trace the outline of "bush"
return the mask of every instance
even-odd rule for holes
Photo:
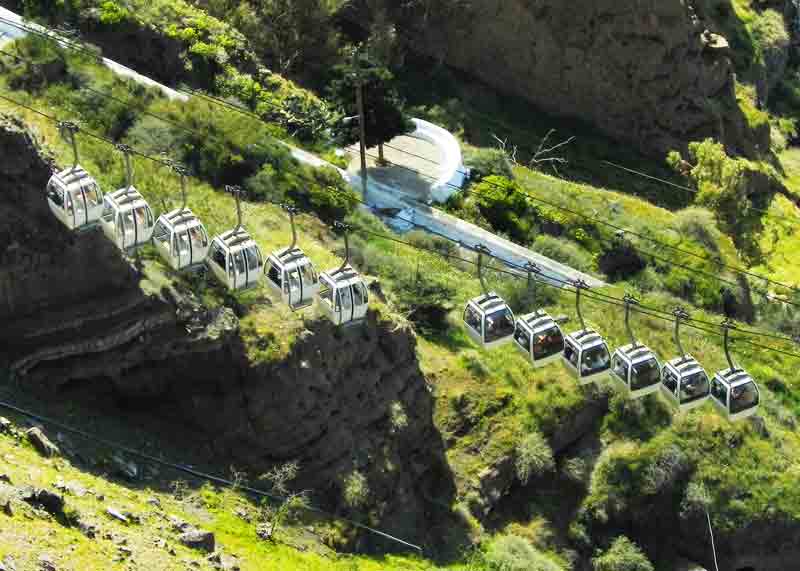
[[[637,545],[624,536],[620,536],[615,540],[610,549],[592,561],[595,571],[654,571],[654,567]]]
[[[518,479],[526,485],[531,477],[538,477],[554,469],[555,465],[553,452],[549,445],[541,433],[536,430],[524,436],[517,446],[516,451],[515,468]]]
[[[707,253],[718,256],[720,252],[720,242],[722,239],[722,235],[718,228],[714,215],[711,211],[703,208],[693,207],[681,210],[676,214],[674,225],[680,234],[701,244]]]
[[[590,271],[593,267],[592,259],[589,253],[584,250],[578,245],[570,240],[565,238],[561,238],[545,235],[539,235],[531,246],[532,250],[556,261],[564,264],[581,271]]]
[[[782,49],[788,46],[790,42],[790,36],[785,23],[783,16],[774,9],[766,9],[758,15],[753,24],[752,30],[754,38],[758,43],[760,48],[764,51],[772,49]]]
[[[14,48],[20,59],[5,55],[1,56],[9,87],[16,90],[24,90],[30,92],[36,92],[54,84],[69,82],[74,86],[77,82],[77,78],[70,71],[66,55],[63,50],[42,38],[32,35],[15,41]]]
[[[505,152],[499,149],[487,148],[481,148],[465,152],[464,164],[470,168],[470,179],[475,182],[479,182],[485,178],[492,176],[498,176],[510,179],[514,178],[512,166]]]
[[[604,249],[597,262],[599,270],[608,276],[611,281],[625,280],[640,272],[645,268],[647,264],[645,260],[633,246],[630,242],[624,240],[622,241],[615,241],[611,246]]]
[[[343,492],[343,498],[346,505],[354,510],[365,506],[369,499],[369,490],[367,478],[360,472],[356,470],[352,472],[345,478]]]
[[[529,240],[534,219],[532,206],[521,192],[519,187],[513,180],[500,176],[490,176],[472,188],[477,201],[478,209],[494,230],[507,235],[516,242],[525,243]]]
[[[489,568],[494,571],[562,571],[562,567],[533,547],[529,542],[522,538],[514,535],[501,535],[493,540],[489,546],[485,559]]]

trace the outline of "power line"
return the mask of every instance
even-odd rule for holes
[[[575,211],[549,201],[536,197],[521,189],[515,188],[507,188],[490,181],[485,181],[486,183],[501,189],[522,195],[528,200],[536,201],[571,214],[609,226],[638,237],[652,241],[669,248],[683,250],[633,231],[615,225],[611,223],[589,215]],[[700,269],[687,266],[645,250],[631,246],[638,252],[660,262],[684,269],[688,271],[708,277],[716,281],[735,287],[739,287],[738,283]],[[734,271],[758,278],[796,292],[797,290],[793,287],[776,281],[718,261],[695,254],[697,256],[719,266],[725,267]],[[768,300],[800,307],[800,303],[774,296],[766,292],[755,289],[754,291]],[[389,163],[395,166],[431,180],[437,180],[436,177],[404,165],[399,165],[395,163]],[[485,196],[473,190],[466,190],[447,181],[446,185],[465,194],[474,194],[478,196]],[[600,240],[606,243],[611,243],[606,239],[601,237]],[[348,153],[355,154],[352,149],[345,149]],[[378,158],[374,155],[367,154],[372,159]],[[419,203],[419,200],[411,199]],[[489,198],[496,201],[498,199]]]
[[[0,96],[4,99],[20,106],[38,114],[51,120],[58,122],[56,118],[48,115],[12,99],[1,95]],[[785,341],[789,341],[794,342],[794,340],[790,338],[782,337],[759,332],[747,331],[742,332],[749,335],[758,336],[771,337],[771,338]],[[133,151],[135,155],[136,154],[154,161],[164,165],[171,166],[171,164],[161,160],[139,152]],[[116,144],[111,140],[106,138],[89,132],[83,131],[88,135],[97,139],[101,140],[110,144]],[[410,168],[400,165],[396,165],[407,169],[423,176],[431,177],[430,176]],[[704,273],[698,270],[684,266],[678,265],[678,267],[682,267],[687,270],[699,273]],[[175,123],[168,119],[155,115],[152,115],[157,119],[165,121],[169,123]],[[531,196],[524,192],[520,191],[514,191],[520,193],[525,196],[531,199],[538,200],[542,200]],[[197,134],[197,132],[185,127],[178,125],[180,127],[190,132]],[[736,285],[735,283],[712,276],[716,279],[730,283]],[[657,259],[660,259],[653,254],[646,252],[642,252]],[[412,221],[401,219],[405,222],[419,226]],[[448,238],[440,233],[434,231],[434,233],[443,237]],[[668,260],[663,260],[667,263],[675,265],[674,263]],[[447,184],[451,186],[458,189],[458,187],[449,183]],[[578,213],[574,213],[585,217],[589,216]],[[108,95],[101,92],[96,92],[102,95]],[[557,205],[552,206],[559,208],[564,208]],[[430,232],[431,230],[427,228],[424,228]],[[510,265],[507,262],[503,262],[508,265]],[[4,18],[0,17],[0,21]],[[116,98],[113,99],[120,101]],[[463,191],[466,192],[472,192],[470,191]],[[785,303],[791,303],[790,301]],[[619,302],[619,300],[616,301]]]
[[[364,205],[372,210],[431,233],[443,238],[459,246],[465,246],[464,244],[448,236],[396,214],[388,213],[352,195],[347,195],[332,187],[328,187],[328,191],[337,193],[341,196]],[[748,336],[767,338],[780,341],[796,343],[795,338],[765,332],[745,329],[736,329],[741,333]],[[673,316],[670,312],[640,304],[636,309],[641,313],[659,318],[666,316],[671,321]],[[596,299],[601,299],[616,306],[624,307],[624,300],[593,290]],[[506,266],[515,268],[522,273],[526,269],[490,253],[488,256],[501,262]],[[425,249],[396,238],[391,237],[364,230],[378,237],[421,249]],[[549,276],[547,280],[561,284],[562,286],[573,287],[573,282],[555,277]],[[451,255],[446,255],[436,250],[426,249],[425,250],[450,258],[469,263],[474,263],[474,261]],[[505,273],[517,278],[521,277],[519,273],[513,272],[490,266],[484,266],[488,269],[501,273]],[[697,319],[689,318],[689,322],[716,328],[717,324]],[[696,327],[697,330],[722,336],[722,334],[716,331]],[[550,284],[544,279],[534,278],[540,282]],[[783,353],[789,355],[795,355],[792,353]],[[763,350],[768,347],[760,346]]]
[[[199,471],[187,465],[167,461],[149,454],[106,439],[45,416],[38,414],[4,401],[0,401],[0,407],[7,409],[37,422],[48,425],[115,450],[121,451],[130,456],[187,474],[196,478],[236,489],[240,489],[258,497],[262,497],[286,503],[287,498],[249,486],[244,486],[225,478]],[[361,529],[415,550],[422,554],[421,547],[359,522],[343,517],[313,506],[308,506],[302,509],[312,512],[322,514],[336,520],[342,521]]]
[[[702,259],[735,272],[752,277],[797,293],[796,288],[736,266],[732,266],[721,261],[660,241],[656,239],[598,218],[589,216],[540,199],[516,189],[513,191],[522,193],[532,199],[581,217],[588,219],[680,253]],[[196,97],[202,98],[266,123],[260,115],[221,98],[191,89],[185,91]],[[669,263],[690,271],[706,276],[737,288],[739,284],[702,270],[681,265],[652,253],[636,248],[639,252],[663,263]],[[53,41],[66,44],[73,49],[80,50],[97,58],[95,53],[77,44],[0,17],[0,19],[18,27],[44,36]],[[685,190],[697,193],[698,191],[669,181],[630,169],[609,161],[602,161],[607,164]],[[157,116],[151,112],[144,111],[145,114],[196,134],[197,132],[187,128],[172,120]],[[799,304],[780,298],[774,298],[767,293],[755,290],[767,299],[800,307]],[[390,162],[390,164],[410,171],[436,181],[435,177],[412,168]],[[387,144],[391,148],[419,158],[429,159]],[[109,97],[121,102],[118,98],[87,87],[92,92]],[[269,102],[262,101],[268,106],[281,111],[287,110]],[[447,185],[458,190],[462,188],[448,182]],[[468,174],[462,171],[456,171],[464,175]],[[346,149],[348,153],[353,151]]]
[[[353,229],[358,232],[394,242],[417,250],[432,253],[445,258],[454,259],[477,266],[477,261],[445,253],[435,249],[422,246],[352,224]],[[489,252],[487,255],[519,271],[514,271],[494,266],[482,265],[485,269],[510,276],[516,279],[528,279],[521,273],[524,269]],[[598,302],[620,307],[626,307],[623,299],[613,297],[590,289],[588,293],[584,290],[583,295]],[[642,305],[633,310],[654,319],[658,319],[672,323],[674,319],[671,313]],[[558,287],[563,291],[576,291],[573,282],[556,278],[543,279],[536,276],[531,277],[536,281],[550,287]],[[757,344],[744,337],[734,340],[762,350],[771,351],[795,358],[800,358],[800,353],[793,353],[769,346]],[[706,334],[720,336],[724,335],[717,330],[699,326],[692,323],[697,323],[716,327],[718,325],[703,321],[690,319],[685,325]],[[769,337],[758,332],[737,329],[739,332],[761,337]],[[556,286],[548,281],[551,279],[564,285],[562,287]]]

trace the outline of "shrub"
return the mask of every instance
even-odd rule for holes
[[[540,476],[554,469],[555,465],[554,461],[553,452],[549,445],[541,433],[537,431],[533,431],[522,438],[516,448],[516,453],[515,466],[517,477],[523,484],[527,484],[530,478]]]
[[[754,39],[758,42],[760,48],[765,51],[771,49],[782,49],[789,45],[790,37],[783,16],[774,9],[766,9],[757,16],[753,24],[752,30]]]
[[[502,280],[501,284],[494,288],[509,305],[515,314],[524,314],[545,306],[551,305],[557,301],[559,297],[560,291],[557,287],[539,282],[534,282],[530,290],[526,279],[511,278]]]
[[[346,505],[354,510],[365,506],[369,499],[369,490],[367,478],[360,472],[355,470],[345,478],[343,492],[343,498]]]
[[[442,237],[430,234],[421,230],[415,230],[405,235],[405,240],[415,246],[447,256],[453,256],[458,254],[458,246],[452,241]]]
[[[477,205],[480,212],[486,219],[494,230],[508,235],[515,241],[524,243],[528,241],[532,229],[533,215],[533,210],[531,205],[520,191],[519,187],[513,180],[499,176],[490,176],[472,188],[477,198]]]
[[[722,229],[731,236],[739,249],[751,259],[760,258],[759,235],[762,229],[761,212],[769,207],[769,203],[776,192],[783,190],[783,186],[774,168],[768,165],[728,156],[722,144],[712,139],[688,144],[691,163],[684,163],[677,154],[670,154],[668,160],[671,166],[690,176],[698,188],[697,203],[713,210]]]
[[[611,281],[615,281],[627,279],[638,273],[646,267],[646,261],[633,246],[629,241],[616,241],[609,247],[605,248],[599,257],[597,262],[599,270],[608,276]]]
[[[394,432],[399,432],[406,428],[408,424],[408,417],[401,401],[395,401],[390,406],[390,420],[393,433]]]
[[[514,178],[512,167],[510,162],[505,152],[499,149],[489,148],[481,148],[465,152],[464,164],[470,168],[470,177],[472,181],[479,182],[484,179],[491,176],[498,176],[510,179]]]
[[[3,61],[9,87],[16,90],[23,90],[31,92],[36,92],[51,85],[70,81],[74,85],[77,79],[70,71],[66,56],[63,50],[44,39],[32,35],[15,41],[14,48],[20,59],[9,56],[1,56]]]
[[[590,271],[593,266],[592,258],[589,253],[581,249],[580,246],[566,238],[561,238],[545,235],[539,235],[531,246],[531,249],[547,257],[581,271]]]
[[[637,545],[624,536],[620,536],[614,542],[610,548],[604,553],[592,561],[595,571],[654,571],[654,567]]]
[[[492,541],[487,551],[485,560],[489,568],[494,571],[562,571],[561,566],[533,547],[529,542],[522,538],[514,535],[501,535]]]
[[[719,255],[722,235],[718,228],[712,212],[703,208],[691,207],[681,210],[676,214],[674,224],[677,230],[684,236],[701,244],[708,254]]]
[[[680,516],[685,519],[695,515],[705,515],[705,512],[711,504],[711,497],[706,487],[701,483],[693,481],[689,483],[685,490],[684,497],[681,503],[680,512]]]

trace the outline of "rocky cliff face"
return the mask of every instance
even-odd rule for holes
[[[238,332],[238,320],[230,309],[207,310],[188,293],[169,285],[150,295],[143,292],[140,276],[98,232],[72,237],[50,216],[43,194],[50,168],[31,135],[18,120],[0,118],[0,268],[1,299],[0,365],[9,369],[20,387],[47,395],[64,395],[94,403],[117,403],[116,414],[132,408],[191,429],[205,448],[206,456],[223,470],[232,464],[255,476],[284,461],[298,460],[303,473],[296,485],[314,490],[315,502],[352,514],[341,499],[345,478],[357,471],[367,479],[369,520],[404,538],[421,541],[435,523],[432,498],[447,506],[454,490],[440,437],[432,421],[433,400],[417,362],[413,332],[371,314],[364,326],[341,330],[323,321],[308,321],[286,360],[258,365],[249,362]]]
[[[408,9],[398,16],[417,39],[415,47],[455,67],[467,71],[499,89],[527,99],[549,112],[586,119],[613,137],[626,141],[659,158],[672,149],[683,149],[687,142],[711,136],[723,140],[731,150],[752,156],[768,149],[768,137],[750,132],[736,105],[733,73],[725,38],[705,32],[711,24],[698,16],[692,0],[590,0],[567,7],[560,0],[476,0],[469,3],[452,2],[426,3],[428,9]]]

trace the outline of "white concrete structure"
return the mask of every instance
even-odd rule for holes
[[[450,132],[434,124],[417,118],[412,119],[417,128],[410,136],[427,141],[438,148],[442,157],[441,174],[430,186],[430,199],[436,202],[444,202],[462,187],[466,180],[469,170],[463,163],[460,143]]]

